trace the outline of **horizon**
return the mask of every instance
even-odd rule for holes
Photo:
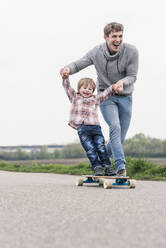
[[[78,141],[73,141],[69,143],[63,143],[65,144],[60,143],[62,144],[55,143],[43,144],[45,143],[41,144],[36,143],[32,144],[26,144],[10,145],[0,145],[0,148],[5,147],[31,147],[36,146],[34,147],[40,146],[38,147],[43,146],[65,146],[67,145],[80,143],[79,139]],[[146,139],[150,138],[151,139],[156,139],[162,141],[166,141],[166,139],[161,139],[154,137],[144,135],[146,134],[140,133],[138,133],[136,134],[131,137],[125,139],[125,141],[129,139],[131,139],[138,135],[142,135],[141,134],[145,136]],[[106,143],[108,142],[106,139]]]

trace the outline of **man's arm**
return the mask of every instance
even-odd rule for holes
[[[70,73],[71,74],[72,74],[76,73],[85,68],[93,64],[93,62],[91,56],[91,52],[88,53],[80,59],[67,65],[68,69],[69,67]]]
[[[83,69],[93,64],[93,57],[95,52],[95,48],[91,50],[88,53],[80,59],[67,65],[63,68],[60,71],[61,76],[65,74],[66,72],[66,75],[71,75],[78,72]]]
[[[126,77],[121,79],[122,80],[124,85],[127,86],[134,83],[135,82],[137,78],[138,68],[138,52],[136,48],[135,49],[132,54],[131,58],[129,59],[128,64],[126,68]]]
[[[123,89],[124,86],[128,86],[132,84],[136,81],[137,77],[138,67],[138,52],[136,48],[133,53],[131,58],[130,59],[126,68],[126,76],[127,77],[123,78],[117,82],[113,85],[113,89],[115,92],[116,93],[122,93]]]

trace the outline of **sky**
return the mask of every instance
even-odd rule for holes
[[[132,44],[136,46],[139,52],[139,69],[138,76],[133,97],[133,108],[131,124],[128,131],[126,138],[130,138],[139,133],[143,133],[147,136],[162,139],[166,139],[166,131],[165,133],[166,119],[165,109],[166,103],[166,81],[165,77],[166,39],[165,22],[166,24],[165,6],[164,1],[142,0],[137,1],[129,0],[121,0],[117,1],[107,0],[100,1],[92,0],[86,0],[82,1],[78,0],[63,0],[59,1],[51,0],[3,0],[0,4],[0,146],[25,145],[31,145],[38,144],[42,145],[55,144],[67,144],[73,142],[78,142],[77,132],[68,125],[70,104],[64,92],[59,71],[65,65],[80,58],[91,49],[104,41],[103,34],[103,29],[106,24],[113,21],[119,22],[124,25],[124,42]],[[72,87],[76,89],[77,82],[82,77],[90,77],[96,80],[96,73],[94,67],[90,66],[76,74],[72,75],[70,79]],[[108,141],[109,133],[108,127],[103,119],[99,109],[99,118],[105,138]]]

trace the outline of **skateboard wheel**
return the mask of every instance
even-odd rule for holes
[[[112,188],[112,186],[113,180],[111,180],[107,179],[109,180],[104,180],[104,181],[103,185],[105,189]]]
[[[103,186],[104,182],[104,180],[105,179],[101,178],[99,180],[99,186]]]
[[[136,181],[134,180],[129,180],[130,184],[130,188],[135,188],[136,186]]]
[[[76,182],[76,186],[83,186],[83,183],[84,179],[82,178],[78,178]]]

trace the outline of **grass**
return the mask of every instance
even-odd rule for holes
[[[129,177],[142,180],[142,179],[151,180],[166,180],[166,165],[161,166],[147,161],[144,159],[137,159],[127,158],[127,162],[126,166],[127,170],[127,173]]]
[[[39,164],[33,163],[30,165],[26,165],[14,164],[7,162],[0,162],[0,170],[6,171],[23,172],[43,173],[50,173],[65,174],[76,175],[87,174],[92,174],[92,172],[88,163],[80,163],[77,165],[67,165],[49,164]]]
[[[0,170],[18,172],[49,173],[65,174],[76,175],[88,174],[92,174],[89,163],[80,163],[76,165],[69,165],[47,164],[41,164],[39,165],[34,162],[30,165],[26,165],[14,164],[7,162],[0,162]],[[150,180],[166,180],[166,165],[162,166],[149,162],[144,159],[138,159],[128,158],[127,157],[126,162],[127,175],[132,178],[143,180],[143,179]]]

